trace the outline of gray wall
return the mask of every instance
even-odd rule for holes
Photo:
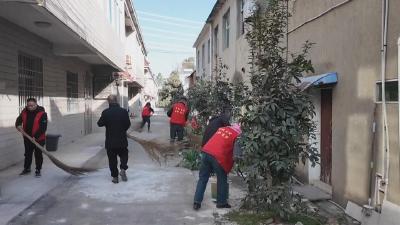
[[[23,158],[23,144],[21,136],[17,133],[14,127],[15,120],[19,113],[18,106],[18,52],[21,51],[39,57],[43,59],[44,73],[43,77],[44,95],[42,104],[45,107],[49,117],[49,122],[48,133],[57,133],[62,135],[61,144],[70,142],[84,135],[84,117],[85,103],[83,91],[84,91],[84,75],[91,70],[90,65],[75,58],[69,57],[58,57],[53,55],[51,43],[5,20],[0,17],[0,103],[1,107],[0,114],[0,169],[3,169],[22,160]],[[79,74],[79,82],[78,86],[79,90],[79,106],[77,110],[72,112],[67,112],[66,85],[66,70]],[[93,106],[93,111],[104,106],[104,100]]]
[[[368,195],[369,175],[368,171],[371,152],[372,126],[376,92],[376,82],[380,80],[381,59],[380,55],[381,43],[381,1],[369,0],[354,0],[342,6],[290,33],[289,38],[289,46],[292,51],[299,51],[302,43],[307,40],[315,43],[310,55],[316,70],[315,74],[320,74],[328,72],[337,72],[339,76],[339,82],[333,90],[332,152],[332,187],[334,200],[345,205],[348,199],[361,205],[367,203]],[[388,200],[400,205],[399,160],[398,127],[397,114],[398,116],[397,104],[388,104],[388,109],[391,155]],[[400,1],[390,0],[389,32],[388,37],[388,56],[387,79],[397,78],[397,41],[400,31],[400,23],[395,13],[400,9]],[[293,17],[290,22],[291,28],[295,27],[327,10],[331,7],[343,1],[297,0],[292,8]],[[381,141],[381,116],[378,112],[378,134],[375,148],[378,156],[382,156]],[[377,163],[379,172],[382,164]],[[382,158],[378,157],[377,162],[381,162]],[[378,104],[379,113],[381,104]]]

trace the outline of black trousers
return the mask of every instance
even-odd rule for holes
[[[118,156],[120,159],[120,169],[127,170],[128,168],[128,164],[127,166],[128,160],[128,149],[126,148],[116,148],[114,149],[107,149],[107,154],[109,162],[109,167],[111,172],[111,176],[114,177],[118,177],[119,172],[118,169]]]
[[[171,140],[175,140],[176,136],[178,137],[178,141],[182,141],[183,140],[184,132],[184,126],[179,125],[175,124],[172,124],[171,122],[170,127],[170,136]]]
[[[144,116],[143,118],[142,116],[142,121],[141,128],[143,128],[147,122],[148,125],[148,130],[150,130],[150,126],[151,122],[150,120],[150,116]]]
[[[33,153],[35,157],[35,159],[36,169],[40,170],[42,169],[43,159],[43,155],[41,151],[31,142],[28,140],[24,140],[25,152],[24,157],[25,155],[24,168],[24,169],[29,170],[31,169],[31,166],[33,158]],[[40,144],[43,146],[44,146],[44,144]]]

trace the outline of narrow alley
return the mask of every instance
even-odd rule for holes
[[[0,225],[400,225],[400,27],[400,0],[0,0]]]
[[[217,210],[212,202],[210,190],[206,193],[205,203],[203,206],[204,210],[197,212],[192,210],[193,194],[197,178],[197,173],[184,168],[180,168],[173,165],[160,164],[151,158],[141,145],[129,139],[129,159],[128,182],[121,182],[117,184],[111,183],[105,150],[95,146],[95,144],[102,145],[104,133],[95,134],[96,140],[85,149],[91,157],[85,162],[85,166],[98,168],[99,170],[81,177],[69,177],[46,161],[47,166],[43,171],[43,176],[40,180],[33,178],[28,181],[24,177],[14,181],[12,177],[0,177],[0,183],[3,188],[3,197],[13,195],[9,191],[14,187],[22,185],[29,185],[31,198],[38,197],[41,193],[43,196],[36,200],[7,224],[12,225],[43,225],[108,224],[113,225],[136,224],[170,225],[185,224],[213,224],[216,213],[224,214],[227,210]],[[153,121],[153,131],[149,137],[168,141],[169,126],[164,112],[158,112]],[[54,173],[63,178],[48,193],[40,192],[41,187],[38,183],[49,183],[54,182]],[[73,147],[81,148],[88,144],[81,142]],[[138,121],[132,125],[138,127]],[[60,152],[69,150],[61,148]],[[65,155],[58,156],[64,160]],[[11,183],[7,183],[7,179],[11,179]]]

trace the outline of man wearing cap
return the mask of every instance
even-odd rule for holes
[[[235,143],[241,132],[240,125],[236,124],[230,126],[220,127],[217,131],[202,148],[202,160],[199,174],[199,178],[196,189],[193,207],[196,211],[201,208],[201,204],[203,200],[204,194],[211,172],[215,172],[217,176],[217,208],[231,208],[227,201],[228,191],[227,177],[233,166],[233,151]]]

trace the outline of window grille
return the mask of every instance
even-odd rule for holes
[[[19,105],[19,110],[22,111],[26,105],[26,100],[29,98],[36,98],[39,104],[42,102],[43,94],[43,62],[41,58],[36,57],[23,53],[19,53],[18,58],[18,83]]]

